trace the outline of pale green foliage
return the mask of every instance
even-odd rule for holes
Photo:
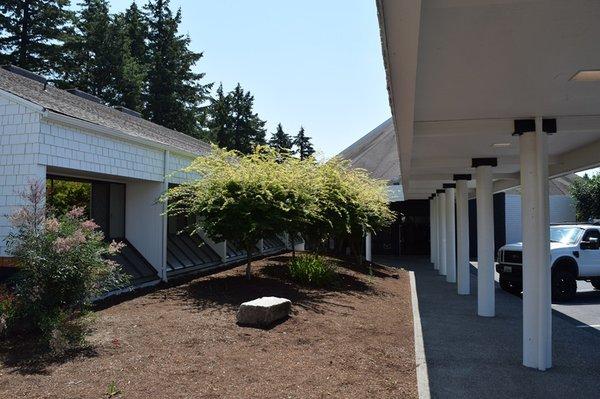
[[[310,236],[318,242],[334,234],[341,234],[361,238],[366,231],[374,231],[390,223],[394,218],[387,204],[384,182],[370,178],[365,171],[351,168],[348,162],[335,158],[325,163],[319,163],[312,157],[302,160],[266,147],[259,147],[251,154],[246,156],[214,147],[209,155],[197,158],[184,172],[197,174],[200,178],[169,189],[162,198],[168,203],[168,213],[172,215],[183,214],[196,217],[195,230],[202,229],[215,240],[229,240],[237,242],[249,252],[260,238],[287,231],[292,235],[299,233]]]

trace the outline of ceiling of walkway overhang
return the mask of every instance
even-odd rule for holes
[[[518,185],[519,159],[518,138],[512,136],[514,120],[539,116],[556,119],[558,132],[549,138],[550,174],[555,176],[597,165],[600,161],[600,81],[575,81],[570,79],[580,70],[600,70],[600,1],[564,0],[560,1],[496,0],[379,0],[378,5],[383,49],[403,184],[406,198],[425,198],[444,183],[451,181],[453,173],[472,173],[471,159],[478,157],[498,157],[498,167],[494,169],[496,191]]]

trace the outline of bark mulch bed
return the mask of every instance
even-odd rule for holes
[[[253,264],[254,280],[245,280],[243,267],[156,290],[100,310],[87,349],[59,357],[35,357],[26,341],[0,344],[0,398],[107,398],[107,387],[113,381],[121,393],[115,397],[133,398],[417,398],[409,277],[406,271],[377,267],[370,274],[359,268],[340,268],[340,283],[332,290],[301,288],[287,280],[287,268],[282,264],[289,259],[289,254],[265,259]],[[293,317],[267,330],[240,327],[235,324],[235,313],[240,302],[271,295],[284,297],[293,301]]]

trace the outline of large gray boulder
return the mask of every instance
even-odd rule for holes
[[[239,325],[259,327],[263,328],[271,326],[278,321],[289,317],[291,310],[291,301],[285,298],[271,297],[263,297],[248,302],[242,303],[237,313],[237,322]]]

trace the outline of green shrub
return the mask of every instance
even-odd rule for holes
[[[292,259],[289,264],[289,271],[293,280],[301,284],[319,287],[327,286],[333,283],[337,277],[335,266],[322,258],[315,255],[301,255]]]
[[[14,320],[15,308],[15,297],[13,293],[9,291],[7,287],[0,285],[0,337],[4,334],[8,328],[10,323]]]
[[[84,208],[75,208],[63,215],[56,217],[47,217],[44,205],[45,194],[43,185],[33,182],[26,193],[22,193],[26,204],[18,209],[10,218],[13,229],[7,240],[7,253],[15,258],[20,276],[16,283],[14,294],[14,313],[10,317],[16,319],[19,328],[39,334],[42,342],[53,348],[52,341],[78,344],[87,330],[84,321],[89,306],[94,298],[108,291],[124,286],[128,281],[128,277],[122,270],[121,266],[107,258],[117,253],[123,245],[115,242],[107,243],[102,233],[94,222],[83,217]]]

